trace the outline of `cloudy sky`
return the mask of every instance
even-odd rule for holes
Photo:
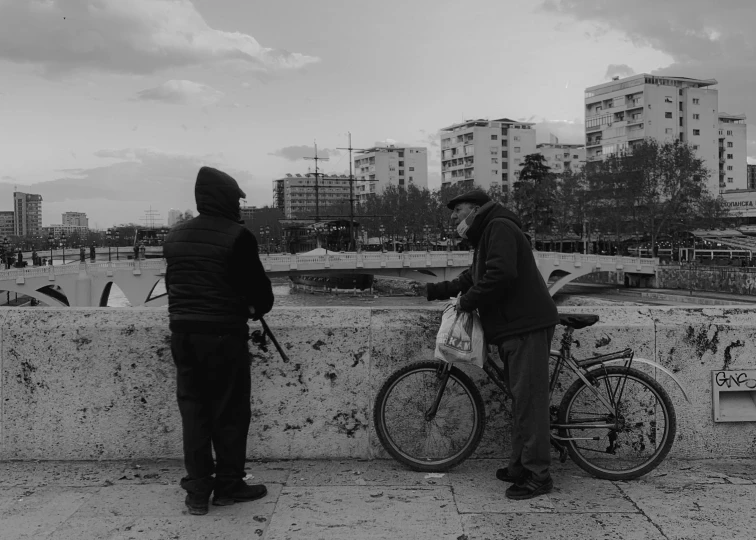
[[[260,206],[271,202],[271,180],[286,173],[307,173],[314,140],[321,154],[330,158],[325,171],[342,173],[348,170],[347,131],[352,133],[353,146],[364,148],[388,140],[430,147],[431,188],[439,186],[438,129],[466,118],[510,117],[538,123],[538,141],[547,141],[551,132],[563,142],[583,143],[583,90],[617,75],[650,72],[719,80],[720,110],[749,115],[749,157],[756,164],[756,3],[752,0],[438,0],[321,0],[0,0],[0,209],[10,209],[13,188],[43,195],[43,224],[59,223],[62,211],[86,211],[91,225],[103,228],[115,223],[140,222],[150,207],[166,219],[169,208],[194,209],[193,184],[197,169],[205,163],[234,174],[248,195],[247,204]]]

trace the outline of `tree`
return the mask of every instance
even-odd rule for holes
[[[554,222],[553,215],[555,200],[556,177],[546,163],[543,155],[537,153],[524,156],[525,161],[520,172],[519,179],[514,185],[513,200],[516,212],[519,216],[522,222],[524,230],[533,230],[537,232],[549,232]]]
[[[668,232],[674,229],[675,224],[679,224],[680,216],[696,216],[698,212],[703,210],[709,215],[716,214],[722,216],[723,205],[715,203],[712,195],[708,192],[706,182],[710,174],[703,160],[697,157],[692,146],[677,140],[660,143],[654,139],[646,139],[632,147],[629,152],[621,156],[621,171],[630,184],[634,195],[638,218],[638,225],[651,236],[651,246],[655,254],[658,238],[663,231]],[[692,219],[687,225],[693,224],[699,219]]]
[[[563,243],[565,236],[570,233],[582,232],[582,225],[586,217],[586,190],[584,169],[574,171],[567,169],[555,183],[555,198],[560,203],[555,205],[552,215],[553,228],[559,239],[559,251],[562,251]]]

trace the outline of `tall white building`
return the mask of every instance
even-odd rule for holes
[[[14,206],[14,236],[22,236],[37,237],[41,235],[42,223],[42,196],[37,194],[30,194],[19,192],[13,192]]]
[[[536,152],[536,133],[532,123],[519,122],[506,118],[493,120],[481,119],[462,122],[441,129],[442,175],[442,186],[463,182],[470,185],[474,183],[487,190],[491,187],[499,187],[503,193],[510,191],[517,180],[525,156]]]
[[[719,131],[718,135],[719,147],[719,169],[720,189],[724,191],[748,189],[747,154],[746,146],[747,138],[746,115],[732,115],[722,112],[719,115]]]
[[[746,184],[745,161],[745,117],[720,113],[718,109],[718,89],[710,88],[718,83],[713,79],[697,79],[640,74],[622,79],[615,77],[612,81],[587,88],[585,92],[585,116],[587,160],[599,159],[603,156],[629,148],[635,143],[649,137],[661,141],[680,140],[692,145],[709,170],[708,188],[714,195],[730,185],[744,188]],[[720,153],[724,154],[724,161],[720,163]]]
[[[86,213],[80,212],[66,212],[62,214],[62,226],[72,226],[88,228],[88,219]]]
[[[361,181],[356,186],[356,191],[359,198],[363,199],[370,194],[380,194],[390,185],[401,187],[413,185],[421,189],[428,187],[428,157],[427,148],[421,147],[398,147],[391,145],[383,147],[375,147],[358,152],[355,156],[353,164],[355,180]]]
[[[536,151],[544,156],[547,165],[551,168],[551,172],[558,175],[570,170],[577,171],[584,166],[586,159],[586,150],[584,145],[578,144],[541,143],[537,144]]]
[[[179,219],[182,215],[183,214],[181,210],[175,209],[170,209],[168,213],[168,226],[171,227],[176,224]]]

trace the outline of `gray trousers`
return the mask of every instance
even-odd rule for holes
[[[511,337],[499,345],[499,353],[504,366],[505,382],[513,396],[512,411],[512,451],[507,472],[516,476],[529,472],[535,481],[545,481],[550,477],[549,470],[551,459],[550,448],[549,377],[549,354],[551,341],[556,327],[547,328]]]

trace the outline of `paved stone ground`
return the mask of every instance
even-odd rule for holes
[[[207,516],[190,516],[185,510],[182,490],[176,485],[183,472],[180,461],[120,462],[0,462],[0,536],[1,540],[42,539],[102,540],[223,539],[313,540],[366,539],[460,540],[495,539],[739,539],[753,538],[756,527],[756,460],[667,461],[643,479],[627,482],[612,482],[593,478],[569,462],[554,468],[555,489],[550,495],[527,501],[510,501],[503,496],[506,485],[493,477],[499,462],[472,459],[440,478],[410,471],[391,461],[309,461],[249,462],[247,469],[253,483],[266,483],[270,494],[262,500],[225,507],[211,507]]]

